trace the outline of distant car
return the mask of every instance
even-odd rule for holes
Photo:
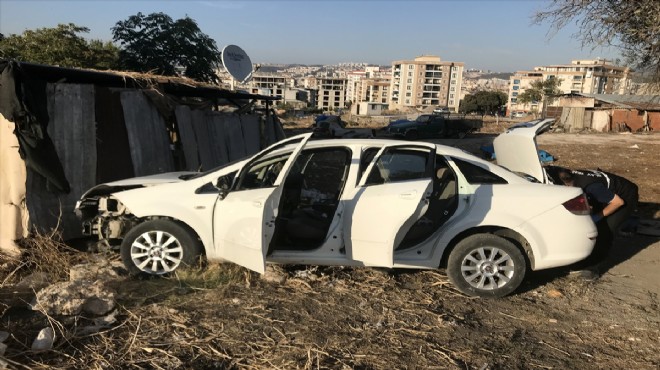
[[[388,136],[413,140],[431,138],[440,138],[456,136],[460,138],[464,137],[469,133],[477,130],[482,127],[482,122],[477,120],[470,120],[459,117],[450,117],[446,115],[430,114],[422,114],[413,121],[396,121],[391,123],[386,127],[381,130],[382,136]]]
[[[434,115],[435,114],[450,114],[450,109],[447,107],[438,107],[433,110]]]
[[[527,113],[523,111],[513,111],[511,115],[512,118],[521,118],[527,116]]]
[[[538,270],[570,264],[589,256],[597,233],[581,188],[545,184],[546,178],[536,153],[535,135],[543,131],[546,122],[539,121],[527,127],[514,127],[494,140],[498,161],[509,170],[452,147],[421,142],[403,142],[399,140],[357,139],[310,140],[311,134],[299,135],[279,142],[251,157],[204,173],[172,173],[136,178],[99,185],[86,192],[76,206],[85,233],[112,242],[120,241],[121,258],[131,274],[162,275],[194,263],[201,254],[208,259],[230,261],[263,274],[267,263],[368,266],[426,269],[446,267],[449,278],[460,291],[473,296],[498,297],[511,293],[518,287],[528,270]]]
[[[339,116],[322,116],[322,119],[317,118],[316,122],[312,125],[314,138],[370,138],[374,137],[374,130],[363,128],[347,128],[345,124]]]

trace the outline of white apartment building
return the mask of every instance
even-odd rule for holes
[[[571,64],[534,67],[533,71],[517,71],[510,78],[507,108],[507,112],[516,111],[532,111],[541,112],[543,108],[543,102],[533,102],[526,104],[518,103],[517,96],[529,88],[534,81],[542,81],[555,78],[560,80],[559,89],[563,94],[576,93],[599,94],[630,94],[632,72],[630,68],[612,65],[607,59],[588,59],[586,60],[572,60]]]
[[[460,62],[442,61],[440,57],[431,55],[424,55],[411,60],[392,61],[392,75],[390,87],[390,109],[427,108],[441,106],[449,107],[453,111],[457,112],[459,107],[464,63]]]
[[[317,108],[322,109],[325,111],[340,109],[345,107],[346,100],[347,78],[327,77],[316,77],[317,95]]]

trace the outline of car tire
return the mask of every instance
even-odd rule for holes
[[[518,288],[524,278],[527,268],[527,261],[520,248],[507,239],[491,234],[477,234],[468,237],[459,242],[450,254],[447,263],[447,273],[450,280],[460,291],[468,295],[489,298],[496,298],[506,296]]]
[[[190,229],[179,223],[169,220],[158,219],[144,222],[131,229],[125,236],[122,242],[120,252],[123,263],[131,275],[155,276],[168,274],[183,266],[191,266],[197,262],[202,252],[202,244]]]
[[[410,130],[412,131],[407,131],[405,134],[405,139],[408,140],[412,141],[417,140],[419,136],[417,131],[415,130]]]

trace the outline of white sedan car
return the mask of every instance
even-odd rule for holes
[[[537,155],[536,135],[548,128],[551,122],[538,120],[515,126],[494,141],[499,166],[455,148],[422,142],[368,139],[309,140],[310,134],[296,136],[282,141],[249,158],[203,173],[172,173],[125,180],[96,186],[83,195],[75,208],[82,219],[84,233],[119,243],[123,261],[130,273],[158,275],[169,273],[203,255],[208,259],[230,261],[260,273],[265,272],[265,263],[368,266],[420,269],[446,268],[449,277],[458,289],[470,295],[496,298],[510,293],[519,286],[528,270],[538,270],[570,264],[589,256],[598,233],[589,215],[589,208],[582,189],[548,184]]]

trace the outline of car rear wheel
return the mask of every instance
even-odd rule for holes
[[[121,253],[122,261],[131,275],[164,275],[170,273],[183,266],[193,265],[201,255],[202,245],[193,232],[181,224],[168,220],[153,220],[139,224],[127,233],[121,244]]]
[[[447,274],[452,283],[462,292],[471,296],[488,297],[501,297],[511,293],[521,284],[527,269],[527,262],[521,250],[511,242],[501,237],[490,234],[477,234],[468,237],[458,243],[449,256],[447,267]]]

